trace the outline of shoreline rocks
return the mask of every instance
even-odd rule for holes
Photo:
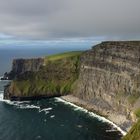
[[[81,99],[72,95],[68,95],[64,96],[59,97],[64,100],[75,104],[88,110],[89,111],[90,111],[106,118],[114,123],[118,126],[124,131],[127,131],[127,133],[130,129],[132,125],[132,121],[131,121],[124,115],[117,114],[116,112],[109,113],[104,111],[100,109],[96,106],[95,105],[90,103],[87,101]]]

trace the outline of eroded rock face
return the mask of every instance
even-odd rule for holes
[[[39,71],[40,67],[44,65],[44,59],[42,58],[35,58],[31,59],[14,59],[13,61],[12,68],[11,72],[6,75],[8,77],[10,78],[8,79],[13,79],[17,76],[22,74],[26,72],[31,72],[29,71],[34,72],[35,72]]]
[[[104,115],[106,115],[114,113],[121,114],[125,116],[128,118],[132,119],[131,115],[131,111],[140,106],[135,106],[135,105],[137,101],[140,96],[140,42],[104,42],[92,48],[92,50],[87,51],[81,58],[81,62],[80,75],[78,80],[77,81],[77,85],[75,89],[73,94],[80,98],[81,98],[92,103],[97,107],[96,109]]]

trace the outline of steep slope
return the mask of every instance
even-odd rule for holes
[[[78,79],[74,90],[73,95],[78,97],[94,105],[95,110],[101,114],[108,117],[111,120],[117,123],[122,127],[126,128],[131,126],[131,120],[136,121],[135,115],[132,111],[140,107],[140,104],[136,101],[139,101],[140,93],[140,42],[104,42],[92,48],[92,49],[84,53],[81,57],[80,75]]]
[[[67,94],[71,91],[71,87],[75,80],[76,80],[78,76],[79,66],[78,68],[79,58],[81,52],[70,52],[68,53],[51,56],[44,58],[42,65],[37,65],[39,66],[39,70],[35,68],[33,71],[32,68],[28,67],[25,70],[25,65],[31,60],[28,60],[24,61],[24,65],[19,59],[17,60],[13,60],[16,61],[16,67],[14,62],[13,64],[14,64],[11,74],[14,70],[15,75],[13,76],[15,77],[11,84],[6,87],[5,90],[4,98],[6,99],[17,100],[32,99],[41,96],[48,96],[46,97],[54,96],[58,96],[62,95]],[[20,70],[20,72],[19,73],[15,73],[16,70]]]
[[[16,76],[24,74],[25,72],[29,72],[30,71],[35,72],[39,71],[40,67],[44,65],[45,63],[44,58],[32,58],[30,59],[14,59],[13,61],[12,68],[11,72],[7,73],[7,72],[5,73],[3,79],[11,79],[9,80],[16,78]]]

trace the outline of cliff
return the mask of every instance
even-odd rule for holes
[[[4,79],[10,79],[10,80],[15,78],[20,75],[24,74],[26,72],[31,72],[29,71],[35,72],[39,71],[40,67],[44,65],[45,61],[44,62],[44,58],[33,58],[35,59],[31,58],[33,59],[14,59],[13,61],[12,68],[11,72],[7,73],[4,74]]]
[[[70,94],[77,97],[82,100],[87,102],[95,108],[93,110],[106,117],[117,124],[123,129],[130,128],[131,125],[138,120],[139,116],[140,104],[140,41],[121,41],[119,42],[104,42],[93,47],[92,49],[74,56],[69,55],[69,57],[59,56],[51,57],[45,60],[45,66],[41,67],[39,71],[21,72],[22,74],[8,86],[5,89],[5,98],[18,97],[25,97],[43,95],[52,96]]]
[[[131,123],[136,120],[136,116],[134,110],[140,108],[140,51],[140,42],[104,42],[95,46],[90,50],[86,52],[81,56],[81,60],[80,73],[77,83],[74,90],[73,95],[92,103],[96,111],[105,116],[116,123],[123,128],[130,127]],[[121,118],[122,122],[116,122],[116,117]]]
[[[78,72],[79,66],[78,68],[79,58],[81,52],[71,52],[67,53],[51,56],[44,58],[44,60],[40,59],[20,60],[14,60],[13,63],[13,68],[11,72],[9,73],[13,73],[14,77],[12,82],[8,85],[6,86],[5,91],[4,97],[5,99],[16,100],[20,100],[35,99],[43,97],[51,97],[63,95],[69,93],[72,85],[77,78],[78,76]]]

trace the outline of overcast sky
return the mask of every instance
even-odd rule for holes
[[[140,0],[0,0],[0,40],[11,39],[18,39],[41,40],[60,39],[77,38],[90,38],[104,40],[135,40],[140,38]]]

